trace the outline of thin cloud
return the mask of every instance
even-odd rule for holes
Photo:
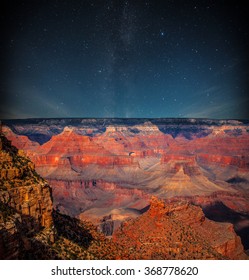
[[[188,108],[189,113],[183,115],[186,117],[191,118],[223,118],[226,114],[227,116],[227,112],[230,108],[230,106],[226,104],[218,104],[220,105],[215,105],[207,107],[202,107],[197,110],[196,111],[196,107],[194,108],[192,107],[193,110],[190,108]]]
[[[58,117],[66,117],[70,116],[70,112],[67,110],[66,106],[59,101],[44,97],[43,93],[35,89],[31,88],[24,89],[21,94],[19,91],[15,100],[9,100],[3,104],[0,105],[0,114],[1,118],[30,118],[51,116]],[[12,92],[12,96],[16,96],[13,94]],[[32,107],[29,105],[32,104]]]

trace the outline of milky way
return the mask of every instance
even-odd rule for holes
[[[1,11],[2,34],[1,39],[1,89],[0,118],[53,117],[143,117],[147,118],[166,117],[235,118],[249,118],[248,74],[248,32],[246,19],[249,15],[242,1],[206,1],[106,1],[3,1],[4,7]]]

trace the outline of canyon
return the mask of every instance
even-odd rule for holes
[[[201,249],[193,254],[201,258],[200,251],[210,252],[204,255],[208,258],[218,258],[225,255],[230,258],[241,258],[243,249],[239,237],[246,251],[249,247],[249,122],[239,120],[173,119],[28,119],[26,120],[3,120],[2,132],[22,154],[28,157],[34,164],[35,171],[46,180],[53,194],[53,208],[58,213],[93,223],[99,231],[113,238],[120,247],[119,240],[127,239],[131,231],[151,219],[151,198],[156,197],[168,205],[177,205],[185,202],[182,212],[190,213],[189,216],[201,216],[203,221],[191,225],[194,231],[198,230],[198,244],[210,243],[213,235],[207,231],[209,227],[217,231],[221,227],[231,241],[224,245],[212,245],[216,252],[210,253],[213,249]],[[177,211],[164,213],[161,223],[163,228],[168,223],[176,230],[172,223],[177,222]],[[14,168],[7,171],[3,168],[0,177],[10,179],[20,175]],[[43,226],[50,223],[41,212],[37,217]],[[144,253],[145,246],[135,246],[138,259],[140,248]],[[153,250],[149,249],[148,254],[151,258],[160,258],[160,254],[150,255]],[[161,254],[162,259],[169,257],[166,248]],[[141,234],[149,239],[146,227]],[[165,219],[167,215],[173,215],[175,220]],[[26,193],[15,195],[25,199]],[[217,238],[218,244],[222,244],[220,234]],[[34,211],[30,208],[25,213],[29,215]],[[210,236],[209,240],[202,242],[205,236]],[[182,258],[188,257],[182,253]],[[151,242],[143,241],[142,244]],[[215,250],[220,246],[220,250]]]

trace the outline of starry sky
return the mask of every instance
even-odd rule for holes
[[[20,1],[4,0],[1,4],[1,72],[0,89],[1,93],[0,118],[98,117],[145,118],[171,117],[178,118],[206,118],[249,119],[249,97],[248,90],[249,58],[247,18],[249,18],[248,8],[244,1],[166,0],[162,1],[108,0],[87,0],[83,1],[65,0]]]

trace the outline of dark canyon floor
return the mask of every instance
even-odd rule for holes
[[[9,258],[88,259],[247,259],[245,252],[249,249],[249,121],[194,119],[28,119],[24,120],[4,120],[2,125],[1,156],[1,209],[0,231],[9,246],[0,243],[0,255]],[[34,248],[41,248],[46,252],[42,255],[35,255]],[[18,252],[12,248],[19,248]]]

